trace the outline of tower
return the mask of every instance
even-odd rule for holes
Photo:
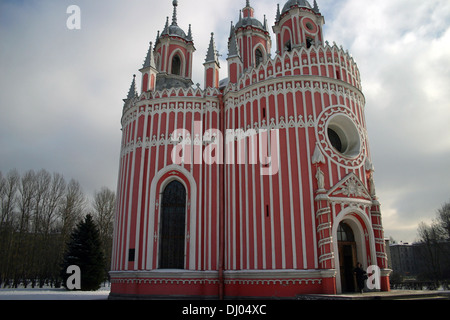
[[[281,11],[281,13],[278,4],[275,24],[272,30],[275,32],[277,45],[277,53],[282,54],[287,51],[291,51],[292,49],[304,46],[308,48],[316,44],[323,44],[323,32],[322,27],[325,22],[323,17],[320,13],[316,0],[314,0],[314,6],[311,6],[307,0],[291,0],[286,2]]]
[[[204,65],[205,69],[205,87],[218,88],[219,86],[219,75],[220,65],[218,55],[215,44],[214,39],[214,33],[211,33],[211,38],[209,46]]]
[[[165,26],[162,32],[158,36],[155,45],[154,55],[158,72],[157,90],[161,89],[181,86],[188,89],[192,84],[192,68],[193,54],[195,51],[192,35],[191,26],[189,26],[188,35],[178,24],[177,14],[178,0],[173,0],[173,12],[171,25],[169,22],[169,17],[167,17]]]
[[[141,67],[140,71],[142,74],[142,91],[140,92],[154,91],[156,82],[156,78],[158,71],[155,64],[153,52],[153,46],[151,41],[150,43],[148,52],[142,68]]]
[[[236,83],[237,79],[242,72],[250,68],[259,66],[259,65],[267,60],[270,55],[271,45],[271,39],[268,30],[266,17],[264,15],[264,22],[262,23],[254,17],[254,10],[250,5],[250,1],[246,1],[246,5],[239,13],[239,19],[235,26],[232,23],[231,27],[228,47],[229,47],[228,63],[229,67],[230,79],[231,83]]]
[[[187,36],[177,23],[178,1],[173,1],[172,25],[168,20],[153,49],[151,45],[142,69],[142,92],[138,95],[135,75],[124,104],[122,119],[122,138],[111,273],[111,297],[130,298],[179,296],[208,298],[257,297],[294,297],[301,294],[346,292],[354,289],[352,271],[357,261],[365,268],[375,267],[380,277],[381,290],[390,290],[380,206],[375,189],[374,174],[365,119],[365,102],[358,68],[353,58],[343,48],[322,39],[324,19],[315,0],[312,6],[305,0],[290,0],[278,7],[274,29],[278,51],[273,58],[269,55],[271,43],[266,20],[262,23],[256,19],[249,0],[241,11],[237,25],[231,24],[228,46],[228,80],[219,82],[219,62],[213,33],[210,39],[205,61],[205,89],[193,88],[191,77],[194,48],[190,27]]]

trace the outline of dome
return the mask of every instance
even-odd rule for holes
[[[264,30],[263,24],[257,19],[252,17],[247,17],[239,20],[235,27],[237,29],[241,27],[251,26]]]
[[[309,9],[313,9],[313,8],[309,3],[308,1],[304,0],[289,0],[284,6],[282,11],[281,14],[283,14],[289,11],[291,7],[295,6],[309,8]]]
[[[163,35],[176,36],[184,39],[187,40],[187,38],[186,33],[177,25],[173,25],[173,24],[165,28],[161,34],[161,36]]]
[[[179,37],[187,41],[192,41],[192,39],[191,28],[189,24],[189,30],[188,35],[178,26],[177,21],[177,10],[178,2],[179,1],[175,0],[173,2],[173,8],[174,6],[173,12],[172,23],[173,24],[169,25],[169,18],[167,17],[165,28],[161,34],[161,36],[166,35]]]

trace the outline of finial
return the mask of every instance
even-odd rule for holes
[[[188,36],[187,34],[187,39],[191,41],[193,40],[192,37],[191,23],[190,25],[189,23]]]
[[[250,1],[248,0],[246,2],[246,7],[250,7]]]
[[[156,68],[154,61],[153,52],[153,46],[152,42],[149,42],[149,49],[147,53],[147,55],[142,68],[146,68],[151,67]]]
[[[169,17],[166,17],[166,21],[165,28],[163,32],[164,34],[164,31],[167,31],[169,26]]]
[[[135,79],[136,79],[136,75],[134,73],[132,83],[129,90],[127,97],[128,98],[124,100],[129,100],[134,98],[138,96],[136,88],[136,84]]]
[[[215,33],[211,32],[211,37],[209,46],[207,54],[205,61],[205,63],[211,62],[215,62],[218,64],[219,64],[218,57],[218,53],[216,49],[214,38],[214,34]]]
[[[277,8],[276,21],[279,21],[281,17],[280,9],[280,5],[278,4],[277,3]]]
[[[176,26],[177,24],[177,10],[178,2],[179,1],[175,0],[173,2],[174,9],[173,12],[172,25]]]
[[[316,13],[320,13],[320,11],[316,0],[314,0],[313,9],[314,12]]]

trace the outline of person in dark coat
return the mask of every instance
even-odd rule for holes
[[[366,271],[363,270],[362,267],[361,263],[358,262],[356,268],[354,269],[354,273],[356,277],[358,288],[360,293],[363,293],[364,285],[365,287],[364,282],[367,278],[367,274]]]

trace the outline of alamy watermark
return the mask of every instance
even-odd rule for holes
[[[75,265],[71,265],[67,268],[66,272],[67,274],[71,274],[67,279],[66,284],[66,288],[69,290],[81,290],[81,270],[79,266]]]
[[[368,289],[371,290],[381,290],[381,269],[376,265],[371,265],[367,268],[367,272],[368,278],[366,284]]]
[[[81,28],[81,10],[79,6],[75,5],[71,5],[67,8],[66,13],[70,15],[67,19],[66,24],[66,25],[69,30],[80,30]]]
[[[172,162],[177,165],[188,164],[205,164],[209,165],[218,164],[244,164],[255,165],[260,164],[260,171],[261,175],[274,175],[278,173],[280,153],[279,146],[279,129],[274,129],[270,130],[260,129],[258,133],[255,129],[250,129],[245,131],[241,129],[227,129],[225,135],[225,140],[222,132],[218,129],[209,129],[202,133],[202,121],[194,121],[194,132],[192,133],[185,129],[177,129],[172,132],[171,137],[172,141],[175,145],[171,154]]]

